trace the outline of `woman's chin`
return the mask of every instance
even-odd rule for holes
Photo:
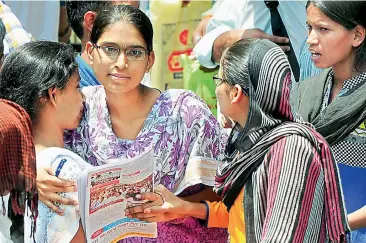
[[[326,69],[331,67],[333,65],[326,64],[328,63],[314,62],[314,66],[317,68],[322,69]]]

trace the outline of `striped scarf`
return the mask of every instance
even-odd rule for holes
[[[286,238],[290,237],[292,242],[302,242],[306,239],[316,242],[324,242],[328,240],[335,242],[342,242],[348,231],[337,167],[329,147],[325,140],[312,128],[303,122],[301,118],[291,110],[289,99],[291,87],[291,74],[287,58],[278,46],[268,41],[258,39],[251,50],[248,63],[249,75],[248,85],[249,91],[249,112],[245,127],[241,128],[236,125],[229,139],[229,143],[226,150],[226,161],[218,168],[215,189],[229,210],[244,187],[244,206],[247,242],[262,242],[262,237],[270,233],[274,237],[268,242],[284,242]],[[324,205],[324,216],[315,214],[315,217],[321,217],[318,227],[317,241],[309,236],[308,228],[299,225],[291,228],[291,224],[298,221],[293,220],[288,221],[288,216],[302,219],[308,216],[308,221],[315,220],[311,218],[312,209]],[[320,173],[324,173],[324,177],[315,181],[300,183],[302,177],[314,167]],[[311,200],[318,191],[314,189],[318,182],[324,186],[323,201]],[[287,198],[299,192],[303,191],[302,197],[309,197],[298,203],[284,201]],[[284,176],[287,171],[283,168],[292,167],[290,175]],[[276,211],[276,205],[286,205],[280,210]],[[281,232],[284,227],[289,228]],[[290,165],[286,164],[290,160]],[[290,187],[296,184],[294,188]]]

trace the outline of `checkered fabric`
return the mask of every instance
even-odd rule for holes
[[[16,48],[20,46],[33,40],[31,34],[26,31],[16,16],[14,15],[9,7],[1,1],[0,2],[0,17],[2,20],[6,28],[6,34],[4,40],[4,53],[5,57],[7,55]]]
[[[331,146],[334,156],[337,162],[343,164],[351,166],[356,167],[366,168],[366,130],[365,126],[366,122],[365,120],[358,128],[346,137],[341,141]],[[357,86],[362,84],[366,79],[366,71],[355,77],[345,81],[341,91],[337,96],[342,96],[345,92]],[[334,74],[332,70],[327,81],[327,89],[325,93],[323,102],[322,109],[323,110],[328,106],[330,94]]]
[[[6,192],[11,192],[12,209],[15,214],[20,214],[24,213],[26,203],[28,204],[33,215],[36,216],[37,212],[37,201],[38,201],[36,185],[36,160],[30,119],[25,110],[18,105],[12,102],[0,99],[0,195],[2,195]],[[3,202],[3,214],[5,214],[5,206]]]

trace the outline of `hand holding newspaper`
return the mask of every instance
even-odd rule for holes
[[[152,192],[154,183],[154,161],[152,149],[139,156],[132,159],[120,159],[109,163],[105,165],[91,168],[84,171],[78,180],[78,192],[79,208],[82,222],[87,241],[92,243],[117,242],[122,239],[133,236],[155,238],[157,237],[157,227],[156,223],[147,223],[134,219],[125,217],[125,209],[140,204],[145,203],[145,201],[135,199],[136,194],[147,192]]]

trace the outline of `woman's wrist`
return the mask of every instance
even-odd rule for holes
[[[366,206],[363,207],[358,210],[349,214],[348,215],[349,227],[350,225],[351,230],[355,230],[366,227]]]
[[[193,203],[185,201],[184,202],[182,213],[182,215],[185,217],[193,217],[201,219],[206,219],[207,215],[207,208],[205,204],[203,203]]]

